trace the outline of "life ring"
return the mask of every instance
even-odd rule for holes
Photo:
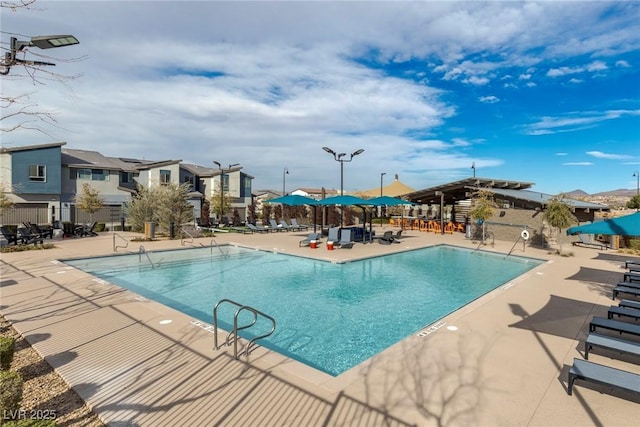
[[[529,239],[529,232],[527,230],[523,230],[521,233],[521,235],[522,239],[526,241],[527,240]]]

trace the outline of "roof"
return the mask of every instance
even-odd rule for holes
[[[382,195],[386,196],[390,196],[394,197],[410,193],[415,191],[413,188],[399,181],[398,175],[396,173],[394,181],[387,185],[382,187]],[[377,188],[368,190],[357,193],[364,197],[379,197],[381,192],[381,188],[379,187]]]
[[[57,142],[59,143],[54,143],[35,145],[28,146],[10,147],[0,147],[0,153],[6,153],[24,151],[42,149],[46,148],[59,147],[66,145],[66,142]]]
[[[551,199],[558,196],[529,190],[535,183],[528,182],[504,180],[489,178],[478,178],[474,177],[460,180],[417,191],[404,195],[403,198],[419,203],[424,204],[432,202],[439,203],[441,196],[446,204],[451,204],[458,200],[470,199],[470,192],[484,189],[499,195],[508,200],[526,202],[528,208],[543,207],[549,203]],[[588,202],[564,197],[563,201],[569,206],[576,209],[610,210],[609,206],[601,204]]]
[[[506,189],[526,189],[532,187],[535,183],[528,182],[504,180],[489,178],[472,177],[412,192],[404,194],[402,194],[403,198],[416,202],[424,204],[431,202],[440,201],[441,195],[438,193],[442,192],[444,197],[445,203],[451,203],[456,200],[469,199],[468,195],[469,189],[479,187],[493,190],[497,188]]]
[[[61,159],[62,165],[70,167],[81,168],[96,168],[113,170],[136,171],[136,164],[132,164],[124,161],[118,158],[104,156],[100,152],[95,151],[72,149],[63,149],[62,152]]]

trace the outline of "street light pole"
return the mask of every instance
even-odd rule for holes
[[[631,175],[637,178],[637,188],[636,195],[640,195],[640,171],[635,171],[633,175]]]
[[[283,170],[283,183],[282,196],[285,196],[285,183],[286,175],[289,174],[288,168],[286,166]]]
[[[324,151],[334,156],[334,160],[340,162],[341,168],[341,176],[340,195],[343,196],[344,182],[343,178],[344,176],[344,163],[352,161],[354,157],[364,152],[364,149],[359,149],[350,154],[350,158],[348,160],[343,157],[346,156],[346,153],[337,153],[329,147],[322,147]],[[343,219],[344,215],[342,215],[341,222],[343,226]],[[344,206],[342,206],[342,214],[344,214]]]
[[[383,176],[387,174],[384,172],[383,171],[380,175],[380,197],[384,196],[383,195]],[[383,223],[383,219],[382,217],[383,211],[383,207],[384,206],[380,205],[380,224],[382,228]]]
[[[41,36],[33,37],[28,41],[21,41],[14,37],[10,38],[10,47],[9,51],[5,53],[4,59],[0,60],[0,67],[4,68],[0,73],[0,75],[8,75],[12,66],[19,64],[34,66],[55,66],[54,63],[21,59],[16,57],[19,52],[23,52],[27,47],[37,47],[41,49],[45,49],[61,47],[77,44],[80,42],[73,35],[51,35],[49,36]]]

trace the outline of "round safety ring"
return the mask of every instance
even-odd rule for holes
[[[529,239],[529,232],[527,230],[523,230],[521,233],[521,235],[522,239],[527,240]]]

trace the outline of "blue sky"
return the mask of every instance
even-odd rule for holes
[[[2,49],[6,49],[11,35],[23,39],[42,34],[75,34],[80,45],[44,51],[32,47],[26,57],[54,62],[58,65],[29,77],[24,69],[14,66],[9,76],[2,76],[2,97],[28,95],[20,107],[53,113],[58,125],[39,124],[41,132],[24,128],[2,134],[3,147],[65,141],[68,148],[100,151],[106,155],[160,160],[173,159],[213,167],[213,160],[226,164],[239,163],[254,179],[254,189],[282,189],[283,170],[287,167],[286,187],[340,188],[340,165],[321,148],[326,145],[339,153],[365,152],[344,165],[344,191],[378,188],[382,171],[387,185],[396,173],[406,185],[420,189],[471,176],[473,163],[479,177],[535,182],[535,190],[553,194],[580,189],[591,193],[637,186],[634,172],[640,170],[640,2],[569,1],[565,2],[164,2],[37,1],[30,9],[2,10]],[[3,108],[3,130],[25,120],[25,115],[5,118],[10,109]]]

